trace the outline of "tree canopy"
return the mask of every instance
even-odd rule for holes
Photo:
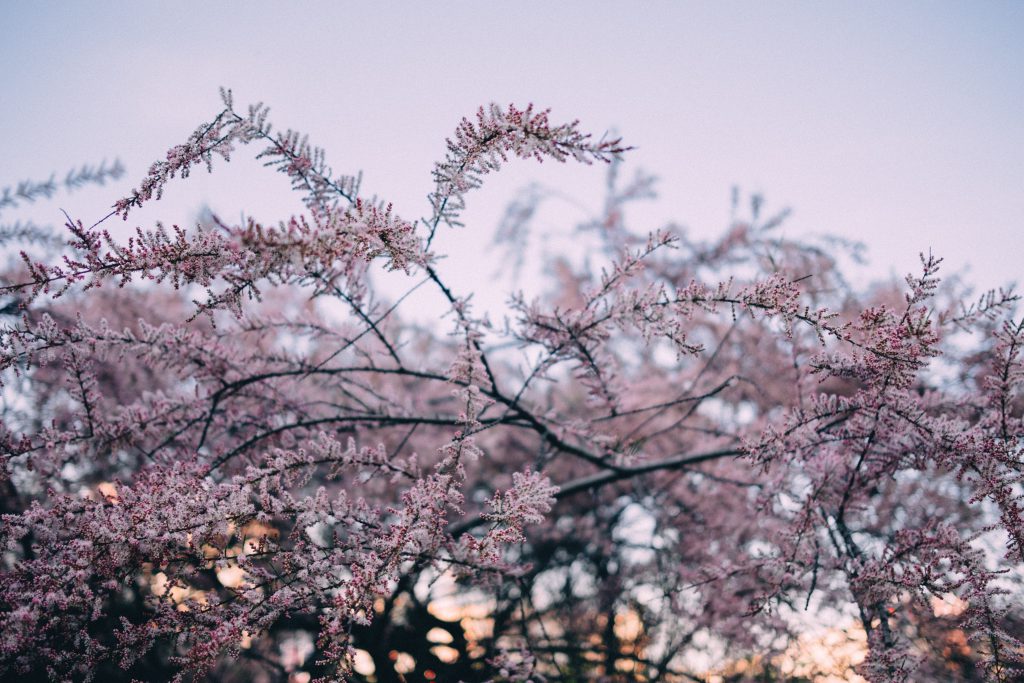
[[[620,140],[587,135],[577,122],[555,124],[545,109],[491,106],[460,122],[434,172],[424,218],[361,193],[359,174],[336,174],[302,134],[272,129],[262,104],[239,112],[226,91],[222,110],[152,167],[136,188],[96,225],[68,216],[66,241],[34,225],[4,223],[0,237],[15,258],[2,273],[0,480],[0,676],[59,680],[694,681],[861,676],[871,681],[1016,680],[1024,665],[1024,421],[1023,322],[1011,289],[974,294],[956,280],[939,280],[940,259],[928,253],[905,282],[857,290],[844,278],[848,241],[788,239],[757,196],[715,241],[695,240],[677,226],[638,231],[625,220],[630,203],[653,196],[654,179],[642,173],[624,179],[629,147]],[[508,292],[509,319],[492,321],[441,276],[435,236],[462,226],[467,197],[513,158],[608,164],[608,187],[591,218],[566,229],[578,250],[530,265],[550,278],[545,296]],[[139,226],[129,238],[109,227],[203,164],[212,171],[247,144],[301,196],[305,211],[280,221],[231,223],[211,215],[191,227]],[[544,192],[533,188],[510,205],[498,236],[515,261]],[[402,311],[410,292],[429,293],[448,314],[434,325],[416,324]],[[58,189],[52,180],[4,191],[0,211]],[[407,279],[406,294],[390,297],[373,278],[385,269]],[[69,184],[103,180],[118,166],[69,174]]]

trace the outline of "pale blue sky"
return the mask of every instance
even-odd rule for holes
[[[723,227],[732,185],[765,194],[770,207],[792,206],[789,234],[830,232],[866,241],[874,275],[905,272],[916,265],[918,252],[932,247],[954,270],[973,263],[972,281],[987,287],[1022,278],[1024,213],[1024,2],[948,2],[504,3],[26,2],[0,0],[0,127],[5,141],[0,186],[85,162],[121,156],[130,173],[116,188],[74,195],[57,203],[86,219],[97,217],[165,151],[218,109],[217,86],[232,86],[239,103],[264,99],[278,125],[301,129],[326,148],[336,171],[365,171],[365,189],[394,201],[400,214],[423,216],[431,166],[460,117],[491,100],[552,107],[554,119],[575,118],[599,134],[612,127],[637,147],[629,161],[661,175],[662,202],[636,216],[646,229],[672,218],[707,236]],[[169,189],[164,203],[134,216],[133,222],[189,220],[190,212],[204,200],[229,217],[244,209],[268,218],[293,212],[277,176],[262,176],[249,167],[196,176]],[[482,250],[505,200],[523,183],[538,177],[584,199],[601,187],[601,171],[519,163],[470,200],[470,227],[450,243],[460,254]],[[466,287],[484,274],[468,271]],[[42,215],[56,221],[55,205]]]

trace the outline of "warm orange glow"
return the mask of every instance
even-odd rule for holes
[[[643,633],[643,623],[638,615],[632,611],[616,614],[614,620],[614,631],[616,635],[621,641],[628,642],[635,642]]]
[[[162,572],[158,572],[151,577],[149,583],[150,590],[154,596],[161,597],[168,595],[176,603],[178,611],[189,611],[189,607],[185,602],[189,600],[193,600],[202,604],[207,604],[206,591],[187,586],[168,586],[169,580],[166,574]]]
[[[266,537],[272,540],[277,540],[280,536],[280,530],[273,526],[259,521],[254,520],[247,523],[241,528],[241,535],[245,538],[255,538]]]
[[[454,580],[446,573],[434,584],[442,588],[451,587],[451,593],[431,600],[427,607],[429,613],[439,619],[448,622],[458,622],[466,637],[471,643],[491,638],[493,634],[493,622],[489,617],[495,607],[494,601],[489,599],[468,600],[464,597],[456,597]],[[432,642],[451,642],[448,640]]]
[[[111,503],[119,503],[119,498],[116,487],[112,482],[102,482],[97,487],[97,492],[107,501]]]
[[[427,640],[434,643],[446,644],[452,642],[453,638],[449,632],[441,628],[435,627],[429,630],[426,635]]]
[[[356,649],[353,656],[353,668],[356,673],[365,676],[372,676],[377,671],[371,655],[366,650],[360,649]]]
[[[867,638],[862,628],[857,624],[851,623],[846,629],[834,628],[803,635],[790,645],[785,652],[772,660],[771,667],[777,667],[785,679],[810,679],[817,683],[868,683],[865,679],[854,672],[853,668],[863,662],[867,654]],[[758,672],[765,663],[762,659],[756,657],[749,660],[739,660],[707,674],[707,683],[723,683],[739,674]]]
[[[955,656],[968,656],[973,652],[965,633],[958,628],[947,633],[944,638],[945,642],[942,651],[943,657],[948,660]]]
[[[244,551],[247,553],[255,553],[260,552],[266,542],[279,540],[280,535],[280,531],[273,526],[257,521],[251,521],[243,526],[240,530],[240,534],[244,540]]]
[[[630,659],[618,659],[615,663],[615,668],[617,671],[624,672],[628,673],[633,671],[635,667],[635,662]]]
[[[453,648],[445,645],[438,645],[431,648],[430,652],[436,656],[441,661],[448,664],[456,662],[459,657],[459,651]]]
[[[231,564],[216,569],[216,575],[219,582],[224,586],[228,588],[238,588],[244,583],[246,576],[246,572],[236,564]]]
[[[931,599],[931,604],[934,616],[939,617],[944,617],[949,616],[953,617],[958,616],[966,610],[968,603],[951,593],[947,593],[942,596],[933,596]]]
[[[867,653],[867,640],[865,632],[857,625],[852,625],[847,629],[829,629],[823,633],[802,635],[779,659],[778,663],[782,672],[793,677],[814,677],[815,683],[866,683],[866,679],[853,672],[854,667],[864,661]]]
[[[410,674],[415,671],[416,665],[415,659],[407,653],[398,653],[394,666],[396,672],[403,675]]]

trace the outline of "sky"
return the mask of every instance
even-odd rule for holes
[[[299,129],[325,149],[336,172],[364,172],[364,190],[394,202],[398,214],[411,218],[426,214],[431,169],[460,118],[491,101],[551,107],[553,121],[577,119],[597,136],[613,130],[632,146],[625,169],[642,168],[660,176],[660,200],[633,216],[633,227],[646,232],[672,220],[698,236],[712,237],[727,226],[731,188],[764,195],[769,209],[792,208],[787,235],[833,234],[863,241],[868,247],[867,277],[887,277],[915,270],[921,250],[946,257],[947,273],[970,269],[967,279],[986,289],[1021,279],[1024,248],[1024,2],[709,2],[321,3],[127,2],[77,3],[0,1],[0,128],[4,142],[0,186],[119,156],[129,173],[116,185],[80,192],[30,210],[34,218],[60,224],[59,207],[90,223],[141,179],[149,165],[219,110],[218,86],[232,87],[237,103],[265,101],[279,127]],[[490,239],[504,204],[527,182],[541,181],[589,206],[599,206],[603,169],[515,162],[469,198],[466,229],[443,236],[457,283],[468,290],[486,280]],[[171,185],[163,201],[132,216],[143,227],[159,219],[187,224],[204,203],[225,216],[286,217],[300,208],[287,193],[284,179],[247,162]],[[543,230],[560,230],[584,214],[569,204],[547,218]]]

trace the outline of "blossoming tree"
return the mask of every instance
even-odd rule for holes
[[[426,218],[361,195],[358,176],[335,174],[302,135],[272,130],[262,105],[239,112],[226,92],[223,110],[168,155],[96,226],[68,218],[68,241],[56,252],[53,237],[21,223],[0,232],[11,254],[34,241],[2,277],[0,477],[0,677],[22,680],[661,680],[752,679],[792,664],[801,643],[824,623],[862,646],[848,666],[870,681],[937,680],[949,676],[999,681],[1021,676],[1024,444],[1021,348],[1024,332],[1011,290],[971,297],[938,279],[939,259],[927,255],[905,284],[856,292],[841,275],[841,241],[818,244],[784,239],[754,201],[748,220],[735,219],[722,239],[705,244],[672,227],[642,235],[626,227],[623,208],[651,193],[651,179],[619,180],[623,144],[550,122],[548,111],[490,106],[460,124],[436,167]],[[533,299],[510,292],[514,320],[494,325],[440,275],[434,237],[459,223],[468,193],[512,157],[610,163],[608,192],[597,218],[576,228],[587,259],[552,258],[552,295]],[[157,225],[120,240],[102,226],[161,196],[173,179],[230,156],[241,145],[256,145],[262,163],[286,175],[306,211],[277,223],[205,221],[190,229]],[[438,325],[422,327],[403,319],[403,296],[389,298],[372,286],[374,269],[397,271],[412,290],[431,291],[450,313]],[[517,249],[542,192],[511,205],[501,235]],[[5,210],[31,194],[30,183],[0,203]]]

